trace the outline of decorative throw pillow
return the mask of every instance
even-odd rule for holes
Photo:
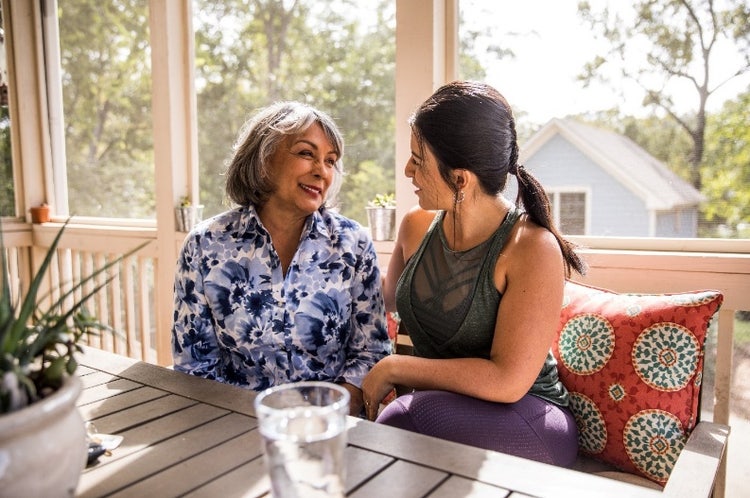
[[[670,294],[622,294],[569,281],[566,285],[558,339],[553,346],[561,381],[571,393],[571,405],[579,430],[579,450],[624,471],[637,474],[664,485],[697,420],[704,354],[704,343],[710,321],[724,299],[719,291],[707,290]]]

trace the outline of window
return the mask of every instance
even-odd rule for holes
[[[278,100],[297,100],[306,102],[330,114],[337,123],[345,138],[344,166],[346,174],[339,198],[341,213],[366,224],[365,205],[376,193],[394,192],[395,123],[393,119],[395,104],[395,2],[391,0],[368,1],[306,0],[295,2],[261,1],[256,2],[195,0],[193,4],[196,62],[196,85],[198,109],[200,201],[205,207],[204,216],[211,216],[228,208],[223,202],[223,172],[237,134],[245,120],[257,109]]]
[[[69,212],[74,215],[125,218],[155,218],[154,167],[151,112],[151,92],[148,3],[141,0],[110,0],[99,2],[84,0],[59,0],[59,35],[64,124],[64,147],[57,160],[67,163],[67,191]]]
[[[562,233],[568,235],[588,235],[587,224],[587,196],[585,192],[551,191],[546,191],[549,198],[554,221]]]
[[[5,47],[5,32],[2,26],[2,8],[0,5],[0,216],[15,216],[15,191],[13,175],[13,166],[11,154],[11,147],[10,120],[8,104],[8,76]]]

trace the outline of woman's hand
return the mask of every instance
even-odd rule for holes
[[[339,384],[346,389],[350,393],[349,415],[356,416],[360,416],[362,410],[363,404],[363,394],[361,390],[352,384],[346,383]]]
[[[364,402],[366,418],[372,421],[377,417],[381,401],[394,389],[395,385],[390,379],[390,367],[394,364],[395,358],[400,355],[390,355],[380,360],[370,371],[365,378],[362,384],[362,391]]]

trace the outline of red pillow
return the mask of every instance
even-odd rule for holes
[[[624,471],[641,475],[660,484],[665,484],[677,458],[697,420],[703,364],[704,342],[710,321],[724,299],[719,291],[708,290],[671,294],[622,294],[569,281],[566,285],[558,338],[553,347],[561,381],[571,393],[571,405],[579,430],[579,450]]]

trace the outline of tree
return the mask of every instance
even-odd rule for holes
[[[233,142],[243,122],[258,108],[277,100],[301,100],[324,110],[334,118],[345,137],[344,159],[346,174],[339,201],[342,213],[361,222],[365,221],[365,205],[372,189],[381,192],[394,191],[395,131],[395,13],[392,2],[381,0],[375,3],[351,0],[330,0],[326,2],[303,0],[279,2],[275,0],[228,0],[221,2],[202,0],[196,3],[196,66],[198,99],[199,161],[201,184],[201,200],[206,206],[206,214],[222,211],[223,175]],[[372,167],[381,169],[365,186],[358,181],[360,170],[372,171]],[[359,15],[363,8],[374,14],[372,22],[365,22],[366,16]]]
[[[10,120],[8,114],[8,105],[0,105],[0,216],[15,216],[15,193],[14,189],[12,161],[11,157]]]
[[[586,65],[580,79],[586,84],[601,78],[605,64],[617,66],[623,79],[636,82],[644,92],[643,104],[661,109],[690,136],[692,147],[688,158],[690,182],[700,191],[702,183],[700,168],[705,146],[706,104],[710,96],[729,81],[750,70],[750,9],[745,0],[726,0],[717,5],[711,0],[640,0],[633,4],[635,17],[627,22],[607,8],[595,13],[588,1],[579,2],[579,14],[591,24],[592,28],[611,43],[608,54],[598,56]],[[696,98],[694,112],[687,114],[681,113],[674,99],[674,90],[679,82],[686,82],[695,90]],[[732,43],[742,61],[735,66],[727,68],[714,64],[712,58],[722,43]]]
[[[8,104],[8,99],[7,74],[3,71],[0,75],[0,216],[15,216],[15,198],[11,152],[10,129],[10,124]],[[0,50],[5,50],[5,34],[2,25],[2,8],[0,5]]]
[[[151,110],[151,84],[148,45],[148,5],[141,0],[115,0],[93,3],[86,0],[70,0],[62,3],[59,14],[60,37],[69,206],[71,214],[90,216],[149,218],[155,215],[155,196]]]
[[[702,167],[702,175],[704,179],[703,193],[708,199],[705,210],[705,215],[708,220],[713,220],[722,226],[726,233],[713,234],[743,237],[750,237],[750,121],[748,121],[748,109],[750,109],[750,88],[745,92],[736,99],[726,102],[720,112],[710,115],[707,121],[707,137],[704,163]]]

